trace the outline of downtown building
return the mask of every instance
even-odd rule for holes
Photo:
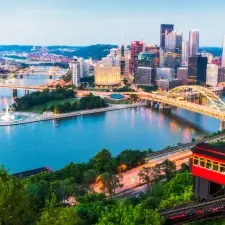
[[[177,79],[181,81],[181,85],[187,85],[188,83],[188,67],[179,67],[177,70]]]
[[[207,67],[206,83],[207,85],[212,86],[217,86],[218,84],[218,75],[219,69],[218,65],[212,64],[208,64]]]
[[[174,25],[172,24],[161,24],[160,29],[160,49],[163,50],[165,49],[165,38],[166,32],[167,34],[172,32],[174,29]]]
[[[182,39],[183,35],[181,31],[181,33],[179,33],[175,31],[169,32],[171,33],[166,32],[165,37],[165,43],[164,62],[164,66],[169,68],[173,68],[176,72],[177,70],[177,68],[181,66],[182,58]]]
[[[188,83],[191,84],[205,84],[206,82],[207,64],[208,60],[207,57],[203,57],[200,55],[196,55],[198,56],[190,57],[189,56],[188,67]]]
[[[154,45],[150,45],[145,48],[145,52],[138,55],[138,65],[137,74],[135,78],[135,82],[136,84],[149,85],[154,85],[156,82],[156,71],[158,67],[159,69],[160,63],[160,50],[158,46]],[[147,76],[150,77],[151,80],[144,79],[143,80],[141,76],[145,74],[147,73],[151,73],[151,76]],[[142,72],[144,71],[144,68],[146,68],[146,73]],[[147,82],[142,82],[145,80]],[[140,70],[138,69],[141,68]]]
[[[182,43],[182,64],[181,62],[182,66],[186,66],[188,65],[189,53],[190,53],[189,46],[190,48],[189,43],[189,41],[187,41],[183,40]]]
[[[221,63],[221,68],[225,68],[225,37],[224,35],[223,44],[222,56]]]
[[[130,63],[129,67],[130,73],[134,78],[135,81],[135,76],[137,75],[138,61],[138,56],[139,54],[144,52],[145,50],[145,45],[146,45],[144,41],[133,41],[132,43],[131,41],[130,52]]]
[[[79,87],[80,85],[80,79],[83,75],[82,71],[83,72],[82,66],[83,66],[81,62],[80,63],[77,57],[74,57],[72,61],[69,64],[70,69],[72,73],[72,83],[75,87]]]
[[[189,34],[189,49],[190,51],[189,56],[192,57],[196,56],[198,54],[199,50],[199,30],[195,29],[191,29],[190,33]]]

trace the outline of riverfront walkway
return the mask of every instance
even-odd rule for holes
[[[135,103],[137,104],[118,105],[110,105],[109,107],[105,108],[96,109],[88,110],[84,110],[73,112],[60,114],[46,115],[34,114],[36,113],[16,112],[13,114],[18,115],[25,117],[23,118],[25,119],[21,120],[13,122],[8,122],[0,121],[0,126],[9,126],[25,124],[38,122],[51,120],[60,119],[78,116],[83,115],[93,114],[105,112],[110,111],[126,109],[131,108],[146,106],[146,103]]]

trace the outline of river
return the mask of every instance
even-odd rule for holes
[[[0,127],[0,163],[13,172],[17,172],[25,170],[44,166],[48,166],[54,169],[59,169],[71,162],[86,162],[97,153],[100,149],[105,148],[110,150],[114,156],[125,149],[138,149],[142,150],[150,148],[154,150],[158,150],[170,145],[174,145],[178,143],[183,143],[190,142],[192,138],[200,137],[218,130],[219,128],[219,121],[205,116],[179,109],[173,109],[170,115],[144,107],[114,111],[59,120],[58,122],[51,121],[8,127]],[[3,100],[0,103],[1,107],[4,108],[5,102],[12,101],[12,90],[0,89],[0,92]],[[48,82],[42,77],[38,77],[39,83]],[[37,84],[37,82],[31,81],[27,81],[32,78],[29,77],[22,82],[29,82]],[[54,126],[56,122],[59,126]]]

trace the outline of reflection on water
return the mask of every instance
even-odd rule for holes
[[[166,114],[143,107],[135,109],[129,109],[114,111],[92,115],[86,115],[54,121],[49,121],[11,127],[0,127],[0,144],[1,148],[0,155],[0,163],[13,170],[13,172],[44,166],[49,166],[55,169],[60,168],[72,161],[77,162],[83,162],[88,160],[102,148],[107,148],[115,155],[125,149],[146,149],[151,148],[155,150],[161,149],[169,145],[188,142],[193,138],[206,135],[217,130],[219,126],[219,122],[214,119],[205,117],[201,115],[197,116],[193,113],[182,110],[173,109],[171,114]]]

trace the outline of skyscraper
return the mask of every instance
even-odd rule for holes
[[[223,46],[222,59],[221,64],[221,68],[225,68],[225,37],[224,35]]]
[[[73,57],[75,58],[69,63],[70,68],[72,72],[72,81],[73,85],[77,86],[76,87],[80,86],[80,64],[77,57]]]
[[[167,32],[169,33],[173,31],[174,29],[174,25],[172,24],[161,24],[160,31],[160,48],[163,49],[165,48],[165,33]]]
[[[188,67],[188,83],[191,84],[204,84],[206,83],[206,79],[207,63],[208,60],[207,57],[203,57],[200,55],[196,55],[198,56],[190,57],[189,56]]]
[[[184,40],[182,42],[182,65],[185,66],[188,64],[189,52],[189,42]]]
[[[165,49],[164,66],[167,67],[172,68],[176,71],[179,66],[180,68],[181,63],[182,53],[182,39],[183,35],[181,31],[181,33],[175,32],[177,31],[167,32],[166,30],[165,37]]]
[[[131,43],[131,48],[130,52],[131,50],[130,63],[130,74],[135,76],[137,71],[138,63],[138,55],[143,52],[145,51],[145,43],[142,41],[134,41],[132,42]]]
[[[189,34],[190,53],[190,57],[193,57],[197,55],[199,50],[199,30],[195,29],[191,29],[190,33]]]
[[[155,83],[156,75],[156,67],[157,69],[160,65],[159,62],[160,58],[160,54],[159,47],[155,45],[150,45],[145,48],[145,52],[138,55],[138,68],[141,67],[151,68],[151,82],[149,83],[153,84]],[[144,73],[140,72],[141,71],[143,71],[143,69],[141,70],[139,70],[139,75]],[[134,81],[137,83],[140,79]]]

